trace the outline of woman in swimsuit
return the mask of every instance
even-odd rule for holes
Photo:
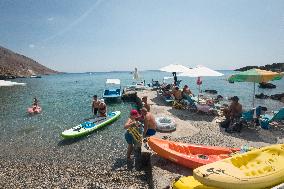
[[[100,117],[106,117],[107,107],[104,101],[104,99],[101,99],[100,102],[98,110],[99,116]]]

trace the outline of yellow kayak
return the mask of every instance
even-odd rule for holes
[[[236,155],[232,157],[209,164],[196,168],[193,172],[193,176],[201,183],[206,185],[219,188],[232,189],[255,189],[271,187],[284,182],[284,144],[277,144],[250,151],[246,153]]]
[[[195,179],[194,178],[193,176],[189,176],[187,177],[182,177],[178,180],[173,183],[173,189],[217,189],[213,187],[206,186],[202,184]]]

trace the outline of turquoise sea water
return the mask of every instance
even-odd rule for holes
[[[93,94],[103,95],[104,83],[107,78],[117,78],[121,79],[122,86],[132,83],[132,75],[128,72],[114,72],[110,73],[97,73],[67,74],[44,76],[39,79],[16,79],[16,81],[28,83],[26,86],[0,87],[0,125],[2,129],[0,133],[0,140],[4,141],[16,136],[22,128],[34,126],[38,126],[42,127],[42,131],[39,135],[41,136],[41,140],[54,141],[60,140],[59,133],[64,130],[82,122],[84,118],[91,117],[91,102]],[[252,107],[253,83],[239,83],[229,84],[226,80],[230,74],[235,73],[232,71],[222,71],[225,75],[222,77],[203,77],[202,89],[216,89],[220,95],[225,97],[238,96],[245,109]],[[118,110],[122,110],[122,118],[109,128],[119,128],[122,133],[121,129],[131,107],[131,103],[113,103],[108,106],[108,110],[113,111]],[[164,76],[171,76],[170,73],[151,71],[148,71],[139,73],[148,84],[152,79],[162,81]],[[43,110],[42,114],[34,116],[27,115],[26,110],[30,105],[34,96],[38,97]],[[277,89],[260,89],[256,86],[256,93],[264,93],[269,95],[284,92],[284,82],[282,80],[272,82],[277,85]],[[270,110],[276,110],[284,106],[282,102],[271,100],[262,100],[256,99],[256,104],[265,105]],[[182,80],[182,85],[188,84],[193,92],[197,94],[198,88],[196,84],[196,78],[182,77],[177,78]]]

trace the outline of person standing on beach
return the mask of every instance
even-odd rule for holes
[[[102,99],[98,102],[100,102],[99,105],[98,109],[99,117],[106,117],[107,115],[107,107],[104,101],[104,99]]]
[[[177,79],[176,72],[172,72],[172,74],[174,78],[174,84],[176,87],[177,83]]]
[[[92,111],[93,115],[95,115],[96,116],[98,112],[99,105],[100,103],[97,98],[97,95],[95,95],[93,96],[92,107]]]
[[[147,101],[147,96],[143,96],[142,99],[143,107],[145,107],[146,108],[149,113],[150,111],[150,106]]]
[[[141,99],[137,96],[136,97],[136,101],[135,99],[136,104],[136,108],[139,113],[141,114],[141,110],[143,107],[143,103]]]
[[[182,92],[182,96],[185,98],[188,96],[193,96],[192,92],[191,91],[188,86],[189,85],[184,85]]]
[[[127,155],[127,159],[129,160],[134,147],[135,141],[135,140],[132,135],[133,134],[130,134],[129,130],[127,130],[131,127],[137,127],[138,130],[140,124],[137,120],[141,117],[140,116],[137,110],[133,109],[130,113],[130,116],[126,122],[124,126],[124,129],[127,129],[126,133],[125,134],[125,139],[128,144]]]
[[[143,137],[146,137],[150,136],[155,135],[157,126],[154,116],[149,112],[147,110],[144,106],[141,111],[144,118],[144,128]]]

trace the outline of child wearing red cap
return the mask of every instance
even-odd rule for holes
[[[131,110],[129,119],[126,122],[124,126],[124,129],[127,129],[131,127],[139,127],[140,124],[138,123],[137,119],[139,119],[141,117],[137,110],[133,109],[134,110]],[[127,159],[130,159],[130,156],[133,150],[133,145],[135,144],[135,140],[131,134],[130,134],[128,130],[127,131],[125,134],[125,139],[128,144],[127,157]]]

